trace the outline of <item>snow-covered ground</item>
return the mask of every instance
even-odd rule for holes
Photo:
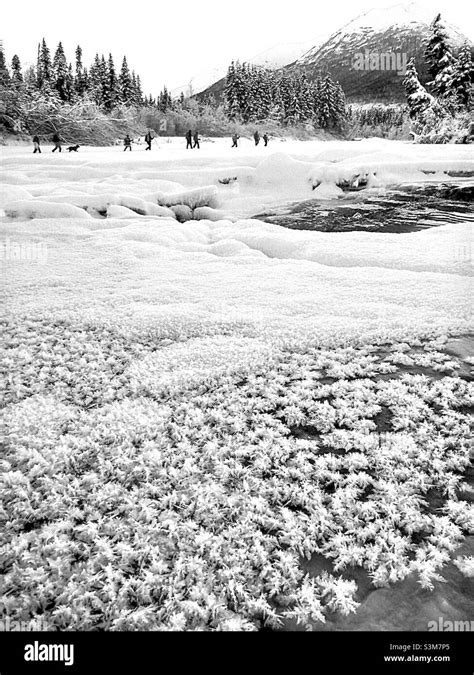
[[[472,404],[472,391],[462,375],[473,361],[459,346],[472,329],[471,223],[459,223],[408,234],[298,232],[250,219],[251,215],[286,202],[338,194],[337,181],[366,173],[377,187],[403,180],[450,180],[444,171],[472,171],[474,163],[467,146],[432,147],[382,141],[318,142],[272,141],[267,149],[245,139],[233,150],[228,139],[203,141],[201,150],[185,151],[183,139],[160,140],[151,153],[136,145],[130,154],[117,147],[32,155],[29,148],[1,148],[2,186],[0,194],[6,370],[8,385],[6,416],[12,443],[3,463],[7,525],[7,589],[10,612],[27,621],[45,609],[51,626],[253,629],[262,618],[277,626],[274,601],[292,619],[316,623],[333,610],[349,612],[357,608],[356,582],[339,575],[347,564],[363,567],[377,586],[415,573],[426,588],[472,526],[472,509],[458,497],[468,460],[466,407]],[[298,556],[318,553],[336,562],[331,576],[303,577]],[[426,511],[422,505],[429,490],[444,491],[442,511]],[[390,410],[387,428],[374,419]],[[471,557],[458,563],[470,570]]]

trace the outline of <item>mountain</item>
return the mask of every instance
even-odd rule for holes
[[[313,79],[319,74],[329,72],[333,78],[340,82],[349,100],[369,101],[374,100],[395,101],[404,99],[404,92],[402,82],[408,60],[414,55],[421,82],[429,80],[423,56],[425,43],[430,34],[430,25],[436,15],[436,10],[428,10],[419,6],[415,3],[395,5],[381,9],[373,9],[359,16],[336,32],[322,45],[313,47],[290,67],[304,70],[309,78]],[[445,24],[455,52],[467,38],[453,26]]]
[[[316,44],[314,38],[313,40],[299,43],[279,43],[247,59],[239,59],[254,65],[272,69],[278,69],[296,61],[300,57]],[[228,64],[222,64],[221,66],[205,71],[199,73],[190,78],[189,82],[173,89],[170,94],[174,97],[178,97],[183,92],[185,96],[195,95],[214,86],[218,82],[222,80],[222,88],[224,83],[227,72]],[[327,36],[322,36],[316,39],[316,43],[320,45]]]
[[[426,9],[413,2],[406,4],[397,4],[389,7],[373,9],[359,16],[334,33],[323,42],[319,41],[293,62],[289,62],[281,69],[288,72],[297,69],[305,72],[309,80],[328,73],[341,84],[348,100],[365,102],[376,101],[394,102],[405,100],[402,82],[408,60],[414,55],[421,82],[429,81],[423,54],[426,41],[430,35],[430,26],[437,13],[436,9]],[[225,72],[221,77],[201,93],[200,98],[213,93],[217,100],[222,97],[225,84]],[[472,44],[458,29],[445,23],[455,53],[465,40]]]

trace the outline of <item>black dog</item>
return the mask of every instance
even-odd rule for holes
[[[77,145],[68,147],[68,151],[70,152],[72,151],[77,152],[80,146],[78,143]]]

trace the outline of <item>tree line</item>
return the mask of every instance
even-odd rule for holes
[[[4,92],[14,94],[26,93],[40,95],[46,98],[56,98],[61,102],[69,104],[84,100],[88,100],[107,112],[120,105],[137,107],[153,106],[165,111],[173,105],[172,97],[165,86],[156,97],[143,95],[140,76],[130,69],[125,55],[118,70],[111,53],[107,58],[97,53],[89,67],[84,66],[82,47],[76,46],[74,63],[68,62],[62,43],[59,43],[53,55],[44,38],[38,46],[36,65],[30,66],[23,71],[19,56],[15,54],[8,66],[2,46],[0,46],[0,86]]]
[[[224,95],[227,115],[229,119],[246,123],[257,122],[265,120],[274,120],[286,125],[309,122],[322,128],[339,129],[346,118],[346,106],[344,93],[340,84],[332,79],[329,74],[309,82],[304,72],[296,71],[289,72],[281,71],[274,71],[248,64],[233,61],[228,68]]]

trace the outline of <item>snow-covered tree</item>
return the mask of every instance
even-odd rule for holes
[[[24,82],[20,59],[19,59],[18,55],[15,54],[12,59],[11,68],[11,73],[12,73],[11,77],[12,83],[15,88],[19,88],[23,86]]]
[[[107,110],[111,110],[116,105],[120,98],[119,84],[115,69],[113,58],[111,53],[109,53],[106,69],[106,83],[104,101],[104,105]]]
[[[37,70],[36,69],[37,79],[37,86],[41,91],[42,89],[49,90],[52,84],[53,66],[52,65],[50,51],[43,37],[42,43],[38,47]]]
[[[452,87],[453,95],[457,103],[468,108],[473,100],[474,78],[474,64],[472,59],[471,48],[466,41],[461,48],[457,59],[454,65],[452,77]]]
[[[428,66],[428,70],[433,82],[434,82],[438,74],[452,62],[452,55],[446,27],[441,17],[441,14],[438,14],[431,25],[431,34],[426,46],[424,54]]]
[[[4,54],[2,46],[0,46],[0,86],[5,87],[9,87],[11,83],[10,73],[9,73]]]
[[[85,69],[83,65],[82,56],[82,48],[78,45],[75,52],[75,74],[74,85],[76,93],[79,97],[83,97],[86,92],[87,86],[87,77]]]
[[[121,70],[119,76],[119,83],[120,95],[121,101],[127,105],[132,104],[134,92],[132,79],[128,65],[125,55],[123,58]]]
[[[67,87],[68,65],[62,44],[60,41],[55,53],[52,66],[52,81],[53,87],[57,92],[61,101],[68,101]]]
[[[407,65],[407,68],[403,83],[405,90],[410,117],[415,118],[419,117],[434,101],[433,97],[429,94],[420,82],[415,63],[414,57],[412,57]]]

